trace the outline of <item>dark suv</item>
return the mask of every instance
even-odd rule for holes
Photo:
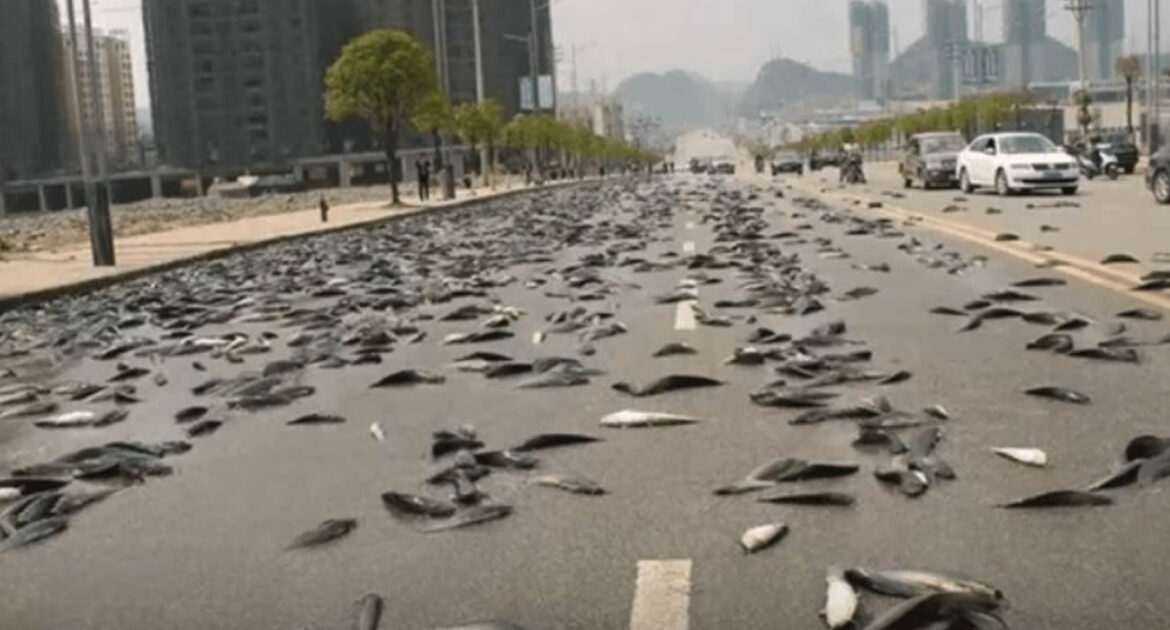
[[[956,168],[957,155],[966,145],[966,141],[960,134],[953,132],[920,133],[911,137],[907,145],[906,151],[899,165],[899,172],[906,188],[910,188],[916,183],[920,183],[925,190],[936,186],[950,188],[958,187]]]
[[[1109,145],[1108,151],[1117,158],[1119,166],[1125,174],[1134,174],[1139,158],[1139,153],[1137,148],[1131,140],[1126,134],[1113,134],[1102,139],[1103,143]]]

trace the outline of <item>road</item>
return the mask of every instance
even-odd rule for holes
[[[156,306],[132,298],[162,292],[168,300],[232,309],[233,319],[193,327],[199,337],[275,331],[274,350],[233,363],[210,355],[122,359],[168,376],[166,387],[142,378],[127,421],[104,428],[41,430],[26,419],[0,421],[0,470],[9,470],[110,441],[186,439],[172,418],[179,409],[209,402],[189,389],[212,375],[232,377],[297,354],[287,343],[306,328],[247,320],[268,300],[328,315],[329,326],[351,332],[356,317],[378,317],[355,296],[378,282],[433,291],[457,254],[482,281],[504,271],[519,280],[472,297],[402,308],[393,316],[429,333],[419,344],[400,338],[382,365],[306,366],[295,378],[316,393],[275,409],[230,412],[218,433],[192,440],[192,451],[165,459],[175,473],[130,486],[73,517],[68,532],[0,555],[0,625],[6,628],[347,628],[355,601],[369,591],[386,598],[386,628],[420,629],[501,618],[535,629],[818,629],[828,566],[943,569],[976,577],[1003,589],[1011,605],[1003,615],[1013,628],[1161,628],[1170,614],[1163,592],[1170,549],[1164,537],[1165,486],[1116,489],[1111,507],[1018,511],[993,507],[1008,500],[1049,490],[1083,487],[1113,467],[1130,438],[1145,433],[1167,436],[1166,346],[1140,347],[1141,364],[1102,362],[1024,349],[1051,327],[1014,319],[986,321],[979,329],[957,333],[965,319],[929,313],[937,305],[957,307],[1023,279],[1056,275],[1019,258],[918,224],[874,227],[881,213],[837,203],[831,211],[794,203],[793,180],[677,177],[598,185],[499,202],[494,210],[410,218],[390,226],[281,246],[91,297],[7,315],[5,349],[49,337],[90,308],[143,307],[153,321],[117,336],[161,337]],[[780,377],[774,366],[727,365],[724,361],[759,326],[800,337],[834,320],[846,322],[848,345],[809,352],[873,350],[864,370],[911,372],[910,380],[885,387],[869,382],[833,386],[843,405],[881,394],[917,419],[921,408],[941,404],[951,413],[936,451],[957,473],[914,500],[874,480],[888,453],[851,446],[859,431],[852,420],[792,426],[799,411],[755,406],[748,395]],[[446,497],[448,490],[425,485],[432,432],[471,423],[489,447],[505,447],[542,432],[577,432],[604,438],[599,443],[542,451],[537,471],[497,471],[479,483],[489,500],[514,506],[511,517],[467,529],[427,535],[386,513],[378,494],[391,490]],[[689,303],[655,303],[690,275],[695,253],[747,265],[733,239],[715,240],[729,208],[760,207],[762,243],[799,257],[798,267],[828,284],[822,312],[790,316],[765,308],[714,308],[716,300],[743,298],[743,274],[734,267],[700,269],[719,284],[699,284],[697,305],[735,320],[728,328],[697,323]],[[852,508],[781,506],[711,492],[778,456],[859,464],[858,475],[793,484],[791,490],[833,490],[856,496]],[[564,354],[605,372],[586,386],[529,390],[450,367],[454,359],[479,349],[523,359]],[[1066,286],[1021,289],[1042,299],[1012,306],[1028,311],[1076,312],[1099,322],[1076,334],[1079,342],[1104,338],[1119,311],[1144,305],[1125,292],[1071,278]],[[441,345],[445,335],[476,329],[477,323],[418,318],[491,301],[520,310],[514,337],[480,345]],[[38,347],[10,360],[18,378],[48,384],[106,381],[115,363],[86,357],[52,363]],[[593,342],[597,354],[581,356],[578,335],[551,333],[538,345],[533,334],[552,328],[545,316],[578,306],[612,313],[628,332]],[[670,373],[708,375],[726,385],[639,399],[611,389],[616,381],[643,383]],[[619,430],[600,427],[601,416],[628,408],[687,414],[704,421],[686,426]],[[318,549],[286,550],[292,538],[327,518],[357,518],[356,532]],[[577,495],[529,484],[531,475],[564,470],[594,479],[608,491],[602,496]],[[737,544],[745,528],[782,520],[791,531],[777,546],[746,556]],[[445,384],[371,390],[380,377],[406,367],[444,374]],[[1052,462],[1047,469],[1026,468],[989,453],[996,446],[1044,448]],[[1022,390],[1039,385],[1064,385],[1091,395],[1092,404],[1074,405],[1026,396]],[[601,282],[568,289],[565,282],[590,254]],[[341,414],[343,424],[299,427],[284,422],[310,412]],[[1129,320],[1126,335],[1145,340],[1163,337],[1165,324]],[[650,355],[669,341],[690,343],[698,354],[656,359]],[[864,593],[863,615],[873,617],[895,600]],[[617,263],[628,256],[664,264],[657,272]],[[600,300],[571,302],[556,296],[586,292],[601,288]],[[310,294],[327,285],[349,289],[346,296]],[[871,297],[844,299],[857,286],[878,289]],[[778,257],[764,257],[764,273],[777,273]],[[897,248],[914,238],[924,245],[913,253]],[[371,438],[372,422],[381,423],[386,441]],[[872,233],[850,235],[859,219]],[[195,283],[220,278],[214,292]],[[928,264],[947,252],[947,266]]]

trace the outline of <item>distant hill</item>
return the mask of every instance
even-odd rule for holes
[[[724,122],[733,109],[738,95],[735,86],[714,83],[700,76],[679,70],[662,73],[642,73],[631,76],[620,83],[614,91],[615,97],[625,106],[627,114],[637,111],[661,118],[664,131],[671,134]]]
[[[783,58],[768,62],[760,70],[755,81],[744,93],[739,105],[740,113],[751,116],[763,109],[774,109],[796,102],[849,96],[854,93],[854,80],[850,75],[831,72],[824,72],[802,63],[789,59]]]

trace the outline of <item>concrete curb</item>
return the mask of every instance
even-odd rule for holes
[[[427,213],[462,209],[479,204],[508,199],[530,193],[555,190],[588,184],[597,184],[607,181],[620,181],[619,176],[604,180],[593,178],[581,180],[548,184],[540,187],[524,188],[499,192],[491,195],[464,199],[440,206],[421,207],[382,217],[376,217],[345,225],[331,226],[316,230],[294,234],[288,234],[208,251],[157,264],[103,276],[26,292],[0,296],[0,313],[26,306],[68,296],[86,294],[120,283],[202,262],[307,238],[340,233],[345,231],[365,228]]]

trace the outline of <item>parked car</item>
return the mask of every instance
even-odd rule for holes
[[[702,174],[707,172],[709,168],[709,164],[705,160],[697,158],[692,158],[689,165],[691,173],[698,174]]]
[[[794,173],[798,175],[802,175],[804,170],[804,162],[800,157],[794,154],[779,154],[772,160],[771,167],[771,174],[774,176],[783,173]]]
[[[735,161],[731,158],[725,157],[721,157],[712,160],[709,170],[710,174],[723,174],[734,175],[736,171]]]
[[[1162,204],[1170,204],[1170,144],[1159,149],[1150,159],[1149,167],[1146,177],[1147,185],[1151,190],[1156,201]]]
[[[809,163],[810,171],[815,172],[827,167],[840,167],[842,159],[840,153],[836,151],[822,155],[814,153],[810,156]]]
[[[978,137],[958,154],[957,172],[962,190],[968,194],[979,187],[992,187],[1003,197],[1018,191],[1058,190],[1067,195],[1075,194],[1081,181],[1077,161],[1042,135],[1034,133],[994,133]]]
[[[1112,134],[1102,138],[1102,144],[1107,151],[1112,155],[1117,158],[1118,165],[1125,174],[1134,174],[1137,164],[1139,160],[1139,151],[1128,135],[1123,134]]]
[[[899,165],[899,172],[907,189],[918,183],[926,190],[936,186],[950,188],[958,187],[957,170],[957,155],[966,145],[966,141],[960,134],[953,132],[937,132],[912,135],[907,145],[906,151]]]

